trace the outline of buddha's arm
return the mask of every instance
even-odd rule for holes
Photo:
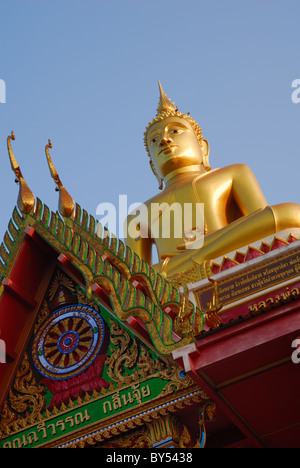
[[[124,228],[125,238],[126,243],[140,258],[144,259],[147,263],[152,264],[152,241],[148,236],[147,238],[147,233],[140,224],[135,221],[135,216],[129,215],[126,220]]]
[[[165,273],[170,276],[183,271],[203,262],[203,261],[218,257],[254,241],[272,234],[276,231],[276,223],[274,214],[272,208],[269,207],[255,176],[248,166],[242,165],[234,165],[229,168],[232,179],[232,195],[243,216],[230,224],[205,237],[203,246],[200,250],[192,249],[184,252],[169,260],[164,269]]]
[[[236,164],[238,165],[231,166],[233,174],[233,180],[232,191],[233,197],[243,215],[246,216],[258,210],[263,209],[268,206],[267,202],[255,176],[252,171],[248,166],[241,164]]]
[[[250,215],[245,216],[205,238],[204,245],[201,249],[187,251],[170,259],[164,270],[167,276],[171,277],[174,275],[193,268],[207,260],[213,259],[242,247],[243,246],[251,243],[275,233],[276,231],[276,224],[274,214],[272,208],[268,206],[265,209],[259,209]]]

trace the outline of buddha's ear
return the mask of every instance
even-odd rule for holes
[[[151,159],[150,158],[149,164],[150,162],[150,166],[157,180],[159,185],[159,189],[162,190],[163,188],[163,179],[161,179],[157,172]]]
[[[206,171],[210,171],[211,169],[211,167],[209,163],[209,156],[210,150],[208,141],[206,139],[202,139],[201,142],[200,146],[202,155],[203,161],[202,163],[205,170]]]

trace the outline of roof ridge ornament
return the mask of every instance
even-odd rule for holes
[[[45,148],[46,156],[51,176],[56,184],[56,191],[59,191],[59,211],[63,217],[68,218],[72,217],[73,213],[74,213],[75,203],[73,199],[65,188],[61,181],[59,176],[52,161],[49,150],[53,148],[50,138]]]
[[[35,196],[29,188],[23,176],[19,165],[17,162],[13,152],[11,144],[11,140],[15,141],[15,136],[13,130],[7,138],[7,144],[11,167],[16,177],[15,182],[19,184],[19,191],[18,200],[17,204],[19,209],[23,214],[27,214],[31,212],[35,205]]]

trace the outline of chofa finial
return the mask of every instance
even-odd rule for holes
[[[15,141],[15,136],[13,130],[7,139],[7,144],[8,150],[11,166],[16,178],[15,180],[19,185],[19,191],[18,200],[17,204],[19,209],[23,214],[27,214],[31,212],[35,205],[35,198],[32,192],[25,181],[21,171],[20,167],[15,158],[12,148],[11,144],[11,140]]]
[[[74,212],[75,205],[74,201],[63,185],[55,168],[50,155],[49,148],[51,149],[53,147],[51,142],[49,138],[47,146],[45,148],[46,156],[51,176],[54,180],[56,184],[56,190],[59,191],[59,210],[63,217],[68,218],[72,216]]]

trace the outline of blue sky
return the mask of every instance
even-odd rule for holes
[[[98,203],[107,202],[117,204],[119,194],[127,194],[129,203],[145,201],[158,192],[157,183],[150,169],[143,143],[143,130],[155,114],[158,101],[158,81],[160,79],[167,94],[183,112],[189,112],[199,123],[211,147],[210,161],[213,168],[243,162],[253,169],[270,205],[288,201],[300,203],[299,177],[300,167],[300,105],[292,102],[292,81],[300,78],[299,18],[300,4],[299,0],[184,0],[23,0],[0,0],[0,78],[6,82],[6,104],[0,104],[0,238],[4,234],[17,199],[18,190],[9,163],[5,140],[13,129],[17,139],[12,145],[24,176],[33,193],[55,211],[58,197],[46,163],[44,149],[49,137],[53,144],[52,157],[63,183],[76,201],[95,217]]]

